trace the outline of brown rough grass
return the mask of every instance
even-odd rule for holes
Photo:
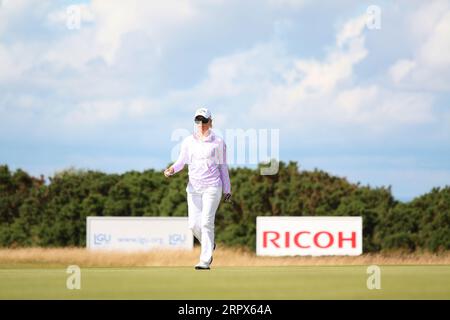
[[[199,250],[197,246],[193,251],[158,251],[127,253],[121,252],[90,251],[84,248],[32,248],[0,249],[0,265],[31,264],[38,264],[67,265],[74,264],[87,267],[134,267],[157,266],[191,266],[198,261]],[[424,253],[416,253],[410,254],[404,253],[366,254],[354,257],[346,256],[322,257],[259,257],[249,250],[221,247],[214,253],[214,266],[298,266],[333,265],[369,265],[373,264],[380,265],[450,265],[450,251],[438,254]]]

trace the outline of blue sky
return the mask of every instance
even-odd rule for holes
[[[319,168],[354,182],[376,186],[391,186],[394,196],[402,200],[409,200],[435,187],[450,185],[450,1],[380,1],[236,0],[96,1],[0,0],[0,162],[8,164],[11,169],[21,168],[35,175],[51,176],[57,171],[71,167],[116,172],[153,168],[162,169],[171,162],[171,152],[178,143],[170,138],[176,129],[192,130],[192,115],[197,107],[206,106],[213,112],[215,129],[280,129],[280,160],[296,160],[302,169]],[[381,9],[380,29],[367,28],[367,10],[370,4]],[[75,4],[81,13],[80,28],[68,27],[68,8]]]

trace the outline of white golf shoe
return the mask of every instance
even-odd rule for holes
[[[213,260],[213,256],[211,256],[209,263],[201,262],[199,262],[196,266],[195,264],[195,269],[198,270],[210,270],[210,265],[211,265]],[[216,244],[214,241],[213,252],[216,248]]]
[[[210,264],[203,262],[199,262],[196,266],[195,264],[195,269],[198,270],[210,270]]]

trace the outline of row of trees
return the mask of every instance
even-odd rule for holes
[[[406,204],[393,199],[390,187],[375,188],[350,183],[344,178],[333,176],[321,170],[307,171],[299,170],[297,162],[280,162],[278,175],[265,176],[259,175],[259,169],[237,168],[230,170],[234,204],[221,203],[216,216],[216,236],[218,241],[231,246],[245,246],[254,249],[256,241],[256,216],[323,216],[363,216],[364,252],[397,249],[415,250],[420,249],[435,251],[450,249],[450,185],[443,188],[433,188],[430,192]],[[187,216],[186,194],[187,169],[167,180],[161,172],[150,169],[143,172],[132,171],[121,174],[108,174],[96,171],[70,169],[57,173],[46,182],[43,176],[36,178],[19,169],[12,173],[6,164],[0,167],[0,246],[8,247],[21,246],[85,246],[86,216]]]

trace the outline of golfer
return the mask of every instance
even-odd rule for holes
[[[220,202],[223,192],[225,201],[230,201],[231,195],[231,187],[226,159],[226,145],[224,141],[212,131],[212,119],[210,111],[205,108],[200,108],[195,113],[194,120],[198,130],[183,140],[180,153],[176,162],[164,171],[164,176],[169,177],[183,169],[187,162],[189,169],[189,180],[186,189],[187,194],[189,227],[201,244],[200,262],[194,268],[198,270],[209,270],[213,259],[213,250],[215,249],[214,232],[214,226],[215,214]]]

